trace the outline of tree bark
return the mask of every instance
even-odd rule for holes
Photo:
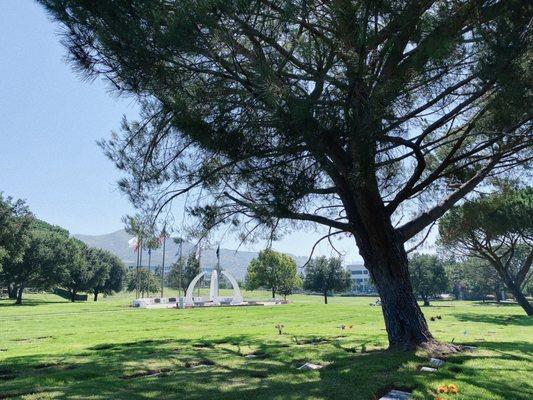
[[[355,207],[346,206],[347,215],[352,224],[356,244],[380,296],[382,308],[390,349],[412,350],[418,347],[429,347],[438,344],[430,332],[425,318],[414,294],[409,275],[407,254],[404,247],[405,236],[392,226],[390,216],[385,209],[375,182],[354,189],[352,196]]]
[[[521,306],[528,316],[533,316],[533,306],[529,302],[525,296],[520,289],[520,283],[518,284],[514,281],[508,272],[503,265],[499,264],[492,259],[489,259],[495,269],[505,285],[506,288],[512,293],[516,300],[519,305]]]
[[[425,295],[423,297],[423,305],[426,306],[430,306],[430,302],[428,297],[429,296]]]
[[[15,304],[20,305],[22,304],[22,297],[24,286],[25,285],[21,285],[18,289],[17,291],[16,302]]]
[[[402,241],[397,238],[392,238],[392,235],[381,239],[374,237],[371,242],[359,240],[357,242],[360,252],[375,284],[381,299],[382,309],[389,342],[389,348],[393,349],[410,350],[422,346],[432,345],[437,343],[430,332],[425,318],[419,306],[413,291],[409,276],[407,255]]]
[[[94,301],[96,302],[98,300],[98,296],[99,292],[98,291],[94,291]]]
[[[328,304],[328,300],[327,291],[325,291],[324,294],[324,304]]]
[[[272,298],[275,299],[275,288],[272,288]]]
[[[71,291],[71,302],[75,302],[76,291],[72,290]]]
[[[511,278],[508,273],[504,272],[500,272],[500,275],[506,286],[516,299],[517,303],[521,306],[528,316],[533,316],[533,306],[529,302],[526,297],[522,292],[519,287]]]
[[[521,306],[528,316],[532,316],[533,314],[533,308],[525,296],[516,285],[513,285],[514,289],[510,289],[519,305]]]

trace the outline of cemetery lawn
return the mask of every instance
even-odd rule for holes
[[[533,319],[527,317],[518,306],[466,302],[437,302],[423,309],[432,332],[439,340],[478,346],[476,351],[447,357],[446,364],[435,373],[418,372],[419,367],[427,364],[427,358],[423,353],[385,351],[386,337],[380,307],[368,306],[376,299],[335,297],[325,306],[319,296],[291,296],[289,305],[266,307],[231,307],[204,309],[133,309],[129,307],[131,295],[122,294],[93,302],[71,304],[54,295],[27,295],[24,306],[13,306],[11,301],[0,299],[0,399],[269,399],[377,399],[391,388],[413,391],[413,399],[435,399],[437,386],[455,383],[460,393],[456,395],[442,395],[442,399],[533,400]],[[308,361],[325,366],[319,371],[301,371],[296,368]],[[278,335],[275,324],[284,324],[284,334]],[[341,324],[354,325],[352,329],[340,330]],[[268,298],[268,293],[254,293],[255,297]],[[245,358],[253,352],[256,358]],[[438,315],[442,319],[428,320]]]

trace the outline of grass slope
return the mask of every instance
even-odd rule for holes
[[[417,369],[428,361],[424,354],[385,352],[386,338],[380,307],[369,307],[370,298],[334,298],[325,306],[319,296],[293,296],[289,305],[269,307],[223,308],[179,310],[171,309],[147,310],[130,308],[128,295],[109,297],[97,302],[71,304],[51,295],[28,295],[24,305],[16,307],[7,300],[0,300],[0,398],[51,399],[376,399],[391,387],[413,390],[414,399],[435,399],[435,389],[442,383],[455,383],[460,394],[442,398],[486,400],[532,399],[533,323],[517,306],[482,305],[470,302],[440,302],[424,310],[427,317],[441,315],[442,319],[428,323],[439,340],[477,345],[478,351],[449,357],[446,364],[433,374],[421,374]],[[327,365],[321,371],[300,372],[296,367],[307,361]],[[281,337],[274,326],[279,323],[286,325]],[[342,324],[353,324],[353,329],[342,331],[337,327]],[[256,358],[248,359],[243,356],[255,352]],[[267,293],[255,293],[255,297],[268,297]]]

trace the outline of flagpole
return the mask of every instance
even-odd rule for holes
[[[148,248],[148,270],[149,276],[151,273],[151,248]],[[150,294],[148,291],[148,296],[150,296]],[[147,292],[149,289],[150,288],[147,288]]]
[[[178,265],[179,271],[178,269],[179,274],[178,279],[179,279],[178,286],[178,297],[181,297],[182,276],[182,264],[183,260],[182,256],[183,242],[183,241],[180,237],[180,245],[179,250],[180,252]]]
[[[136,262],[136,269],[135,282],[136,294],[136,298],[139,298],[139,287],[140,289],[139,280],[139,268],[140,262],[139,255],[140,257],[139,250],[139,246],[138,248],[139,240],[137,236],[137,246],[136,251],[137,255]]]
[[[143,240],[141,237],[140,241],[139,250],[140,257],[139,255],[140,263],[140,271],[142,272],[142,268],[143,270],[142,263],[142,258],[143,244]],[[144,297],[144,290],[142,284],[143,279],[142,278],[142,273],[139,275],[139,290],[141,294],[142,297]]]
[[[163,254],[162,259],[161,278],[161,298],[163,297],[164,293],[164,278],[165,258],[166,238],[165,226],[163,229]]]

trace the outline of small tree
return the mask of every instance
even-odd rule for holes
[[[104,251],[100,249],[94,248],[88,248],[86,254],[86,261],[91,271],[91,275],[88,285],[90,289],[94,295],[94,301],[97,301],[98,295],[105,282],[109,275],[110,265],[106,261]]]
[[[294,274],[292,268],[287,268],[280,272],[285,275],[281,277],[279,286],[277,291],[283,296],[284,300],[286,300],[288,295],[292,295],[295,291],[302,287],[303,283],[302,279],[296,274]]]
[[[167,284],[172,288],[180,290],[186,290],[185,280],[184,277],[184,273],[186,266],[186,260],[181,257],[174,263],[173,263],[167,277]]]
[[[128,276],[127,290],[131,292],[136,290],[139,282],[140,287],[138,288],[141,293],[150,293],[157,292],[159,288],[159,281],[156,275],[152,272],[142,267],[139,271],[131,270]],[[138,276],[140,278],[140,282],[136,281]]]
[[[31,224],[33,219],[24,201],[20,200],[15,201],[10,197],[4,197],[0,192],[0,285],[7,286],[9,298],[13,298],[17,297],[17,289],[8,274],[2,274],[3,264],[8,263],[12,265],[21,261],[24,253],[29,243],[29,233]]]
[[[338,291],[343,291],[349,289],[351,285],[350,273],[344,269],[339,258],[327,258],[323,256],[314,259],[309,262],[306,268],[306,275],[304,281],[304,289],[322,293],[324,297],[324,303],[328,304],[328,292],[335,290]]]
[[[414,293],[422,298],[425,306],[430,306],[430,297],[431,297],[443,292],[448,289],[449,283],[443,263],[437,256],[424,254],[415,253],[410,259],[409,264],[409,271]]]
[[[275,298],[276,293],[282,293],[290,294],[298,284],[297,267],[295,261],[289,256],[270,249],[267,249],[260,252],[258,256],[251,261],[248,267],[246,282],[246,287],[250,290],[254,290],[261,287],[270,288],[272,292],[272,297]]]
[[[71,293],[71,301],[74,302],[78,293],[82,291],[91,291],[91,280],[93,276],[93,272],[91,264],[87,260],[87,254],[88,250],[87,246],[78,240],[70,238],[65,242],[65,247],[63,250],[63,256],[65,257],[66,271],[61,285]]]
[[[506,286],[520,305],[528,315],[533,315],[533,308],[522,291],[531,275],[530,271],[533,260],[533,188],[514,190],[508,187],[503,187],[501,192],[481,197],[452,209],[444,216],[439,224],[440,240],[445,247],[452,249],[464,256],[472,256],[486,261],[495,269]]]
[[[15,293],[16,304],[21,304],[23,292],[25,288],[30,287],[38,289],[48,289],[59,282],[60,271],[64,266],[59,247],[65,243],[65,238],[53,233],[47,232],[31,232],[28,246],[21,260],[17,262],[6,262],[4,270],[4,274],[10,282]]]
[[[108,251],[102,249],[90,248],[87,253],[87,261],[90,265],[92,272],[92,276],[89,283],[90,290],[93,292],[94,297],[94,301],[98,301],[98,295],[101,293],[108,295],[122,290],[125,281],[126,271],[124,264],[118,257]]]
[[[123,262],[117,256],[111,255],[114,256],[110,260],[111,266],[108,279],[105,282],[101,292],[108,295],[119,292],[123,290],[126,282],[127,270]]]
[[[67,263],[68,259],[66,250],[68,247],[66,243],[70,240],[68,236],[68,231],[35,219],[31,221],[29,232],[24,240],[27,242],[23,255],[21,259],[11,258],[4,264],[4,268],[2,274],[4,280],[9,283],[12,298],[16,298],[16,304],[21,304],[23,292],[25,288],[30,287],[37,289],[48,289],[62,281],[68,266]]]
[[[188,257],[186,262],[184,266],[182,284],[183,282],[183,290],[186,290],[194,278],[199,274],[201,270],[200,265],[200,260],[195,256],[197,255],[191,252]]]

